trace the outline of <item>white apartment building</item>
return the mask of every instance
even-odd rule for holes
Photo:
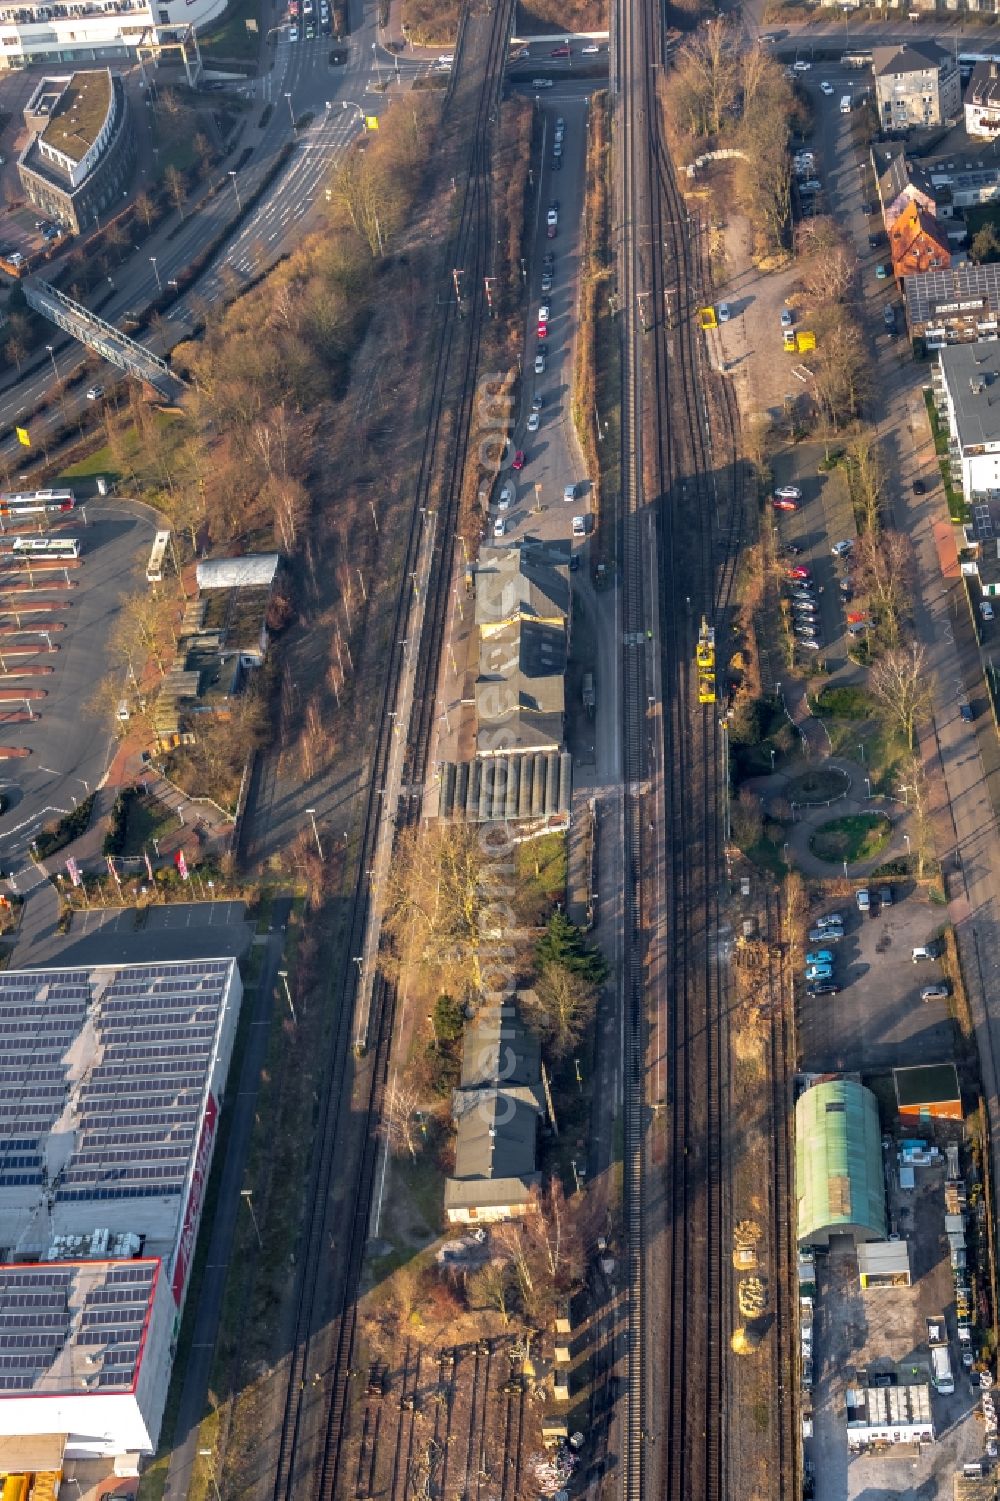
[[[939,411],[948,428],[953,483],[960,484],[967,501],[1000,499],[1000,342],[978,342],[973,344],[958,344],[940,349],[938,353],[938,371],[935,387]]]
[[[47,0],[47,4],[24,0],[19,5],[0,2],[0,70],[37,65],[53,68],[63,63],[79,67],[88,63],[134,58],[140,45],[148,46],[154,39],[154,27],[200,27],[224,8],[225,0],[141,0]]]

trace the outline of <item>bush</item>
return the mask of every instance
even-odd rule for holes
[[[44,859],[72,843],[84,833],[89,826],[97,793],[92,793],[72,810],[56,822],[45,825],[33,841],[34,854],[40,859]]]
[[[871,717],[875,712],[875,707],[864,688],[854,685],[825,686],[814,698],[812,704],[815,713],[822,716],[862,720]]]
[[[134,790],[128,789],[119,793],[115,800],[110,817],[109,826],[102,845],[103,856],[117,856],[123,852],[128,814],[128,799],[134,795]]]

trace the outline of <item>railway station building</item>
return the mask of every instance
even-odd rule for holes
[[[833,1078],[816,1083],[802,1092],[795,1106],[796,1149],[795,1176],[798,1245],[803,1246],[828,1246],[833,1235],[847,1235],[857,1243],[887,1240],[887,1222],[880,1125],[875,1095],[854,1078]]]
[[[107,1459],[121,1475],[137,1474],[140,1457],[152,1453],[157,1444],[242,995],[236,960],[214,960],[11,971],[0,974],[3,1096],[0,1100],[0,1466],[57,1478],[66,1459]]]

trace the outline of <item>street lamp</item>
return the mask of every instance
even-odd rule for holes
[[[54,347],[47,344],[45,347],[50,356],[50,361],[51,359],[55,379],[58,383],[59,376],[58,369],[54,357]]]
[[[241,1197],[247,1204],[250,1215],[258,1242],[259,1248],[263,1252],[263,1245],[259,1227],[254,1210],[252,1200],[252,1190],[248,1188],[241,1190]]]
[[[294,114],[291,101],[291,92],[285,91],[284,96],[287,101],[291,124],[294,135],[296,128]]]
[[[278,973],[283,982],[288,1006],[294,1024],[297,1026],[297,1019],[288,983],[288,974],[287,970],[279,970]]]
[[[237,180],[237,173],[235,169],[229,169],[228,174],[232,180],[238,208],[238,212],[242,213],[242,207]]]
[[[318,853],[321,860],[324,858],[316,821],[316,811],[313,807],[305,810],[310,819]]]
[[[221,1501],[221,1497],[213,1463],[210,1465],[209,1470],[216,1497],[216,1501]],[[213,1454],[213,1450],[208,1448],[201,1448],[197,1451],[201,1457],[207,1457],[212,1460]]]
[[[162,281],[158,269],[156,256],[150,256],[149,258],[153,267],[159,292],[163,291]]]

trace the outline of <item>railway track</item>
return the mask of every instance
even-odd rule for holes
[[[737,446],[738,420],[731,390],[717,390],[706,368],[694,314],[710,276],[702,227],[686,208],[660,135],[655,71],[664,61],[661,18],[644,0],[621,0],[618,27],[623,168],[621,298],[626,317],[623,403],[629,458],[623,478],[623,660],[629,943],[626,1055],[626,1203],[630,1248],[630,1347],[625,1489],[629,1499],[649,1490],[721,1501],[733,1494],[726,1425],[731,1295],[727,1270],[731,1213],[729,1190],[727,980],[719,937],[726,856],[720,806],[721,730],[715,706],[699,707],[694,662],[695,638],[702,613],[715,624],[725,664],[724,628],[743,531],[744,479]],[[651,1055],[664,1058],[663,1209],[646,1211],[661,1187],[644,1112],[659,1077],[645,1078],[646,1045],[652,1040]],[[656,748],[647,767],[635,726],[658,683],[663,715],[651,727],[662,754],[662,777],[658,777]],[[657,566],[647,601],[633,540],[644,511],[655,519],[649,534]],[[660,656],[643,674],[629,671],[635,629],[654,621]],[[647,1008],[641,967],[643,938],[647,941]]]
[[[333,1190],[345,1169],[336,1148],[349,1117],[353,1006],[359,982],[350,956],[362,951],[369,910],[368,871],[376,845],[380,810],[379,791],[386,783],[394,728],[393,707],[398,701],[407,664],[407,626],[413,601],[410,579],[425,540],[424,527],[433,526],[434,549],[419,641],[404,783],[423,785],[431,740],[436,662],[442,640],[465,441],[469,431],[485,298],[483,280],[492,250],[489,213],[490,130],[497,108],[512,12],[512,0],[502,0],[491,9],[483,84],[474,103],[469,162],[447,265],[468,272],[461,301],[445,300],[432,355],[432,373],[426,430],[413,506],[362,830],[361,855],[347,943],[343,945],[332,992],[343,997],[335,1027],[328,1084],[321,1099],[308,1197],[309,1210],[299,1260],[301,1269],[284,1407],[277,1440],[273,1501],[291,1501],[299,1489],[327,1501],[341,1484],[351,1404],[350,1382],[356,1311],[377,1159],[377,1125],[386,1081],[396,990],[377,976],[372,985],[368,1035],[369,1060],[363,1103],[365,1126],[358,1165],[335,1227],[338,1242],[345,1247],[330,1326],[327,1330],[329,1217]],[[420,804],[411,791],[398,822],[414,817]],[[440,516],[430,515],[437,487],[445,498]],[[313,1380],[307,1374],[329,1351],[328,1362]],[[316,1449],[311,1463],[301,1463],[305,1447]],[[462,32],[462,46],[468,45],[468,27]]]
[[[772,1022],[769,1039],[769,1082],[770,1106],[767,1133],[770,1153],[771,1217],[770,1229],[774,1274],[773,1302],[774,1316],[771,1350],[774,1397],[771,1412],[771,1470],[774,1496],[791,1500],[801,1495],[799,1448],[795,1436],[797,1322],[792,1307],[797,1288],[797,1249],[794,1236],[793,1173],[791,1158],[790,1091],[794,1060],[791,1007],[793,1003],[786,984],[784,914],[779,897],[771,895],[766,906],[766,932],[770,970],[769,982],[772,999]]]

